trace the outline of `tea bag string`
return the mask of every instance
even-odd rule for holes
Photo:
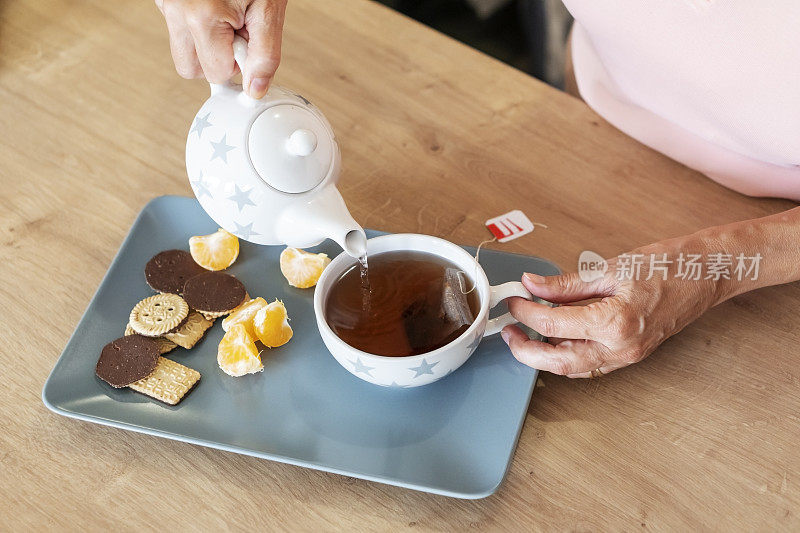
[[[475,268],[473,276],[473,280],[477,279],[480,252],[482,248],[485,244],[491,243],[497,241],[497,237],[493,237],[492,239],[486,240],[481,242],[477,248],[475,257],[474,258]],[[460,271],[459,282],[460,289],[463,294],[468,294],[475,290],[476,286],[476,282],[473,282],[473,286],[466,292],[465,287],[464,276],[465,272]]]
[[[475,267],[473,276],[473,280],[477,279],[479,263],[479,258],[482,247],[486,244],[497,241],[497,237],[493,237],[492,239],[484,240],[478,245],[474,259]],[[463,295],[464,294],[468,294],[474,291],[476,287],[476,283],[474,281],[471,289],[465,291],[465,281],[464,283],[465,272],[459,270],[459,287]],[[549,227],[543,223],[535,222],[531,223],[535,226],[539,226],[546,229]]]

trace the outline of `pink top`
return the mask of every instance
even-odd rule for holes
[[[782,197],[800,201],[800,0],[563,0],[576,20],[572,36],[572,51],[575,75],[580,93],[589,106],[626,134],[686,165],[700,171],[724,185],[747,195]]]

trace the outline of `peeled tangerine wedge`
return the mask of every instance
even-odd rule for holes
[[[227,375],[237,377],[262,371],[263,365],[253,339],[249,336],[244,325],[235,323],[224,336],[218,347],[218,365]]]
[[[280,254],[280,268],[282,273],[290,285],[299,288],[308,288],[316,285],[324,269],[331,261],[326,254],[322,253],[318,254],[314,254],[295,248],[288,247]]]
[[[262,308],[257,312],[253,320],[253,325],[258,339],[266,346],[272,348],[278,347],[287,343],[293,337],[293,331],[288,322],[288,316],[287,311],[284,305],[281,301],[277,300]]]
[[[221,322],[223,330],[227,332],[235,324],[242,324],[251,338],[256,338],[256,333],[253,326],[253,320],[257,312],[262,308],[268,304],[262,297],[257,297],[243,303]]]
[[[197,264],[209,270],[216,271],[225,269],[232,265],[238,257],[239,249],[239,243],[238,238],[224,229],[220,228],[217,232],[203,236],[194,236],[189,239],[189,246],[191,255]]]

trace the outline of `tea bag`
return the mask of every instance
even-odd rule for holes
[[[443,286],[442,305],[446,318],[450,322],[457,328],[465,325],[470,326],[475,318],[468,303],[466,293],[466,285],[463,272],[454,268],[447,268],[445,272],[445,281]]]
[[[416,353],[423,353],[443,345],[455,339],[473,323],[474,317],[468,303],[466,295],[461,288],[463,285],[462,274],[457,268],[447,268],[440,288],[421,295],[410,305],[402,313],[405,332],[412,350]]]
[[[440,337],[438,330],[442,324],[442,318],[437,307],[435,302],[430,301],[429,295],[423,295],[418,298],[405,309],[402,314],[403,326],[412,354],[423,353],[427,347],[434,345],[436,341],[434,337]]]

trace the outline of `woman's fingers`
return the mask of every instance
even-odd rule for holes
[[[195,48],[194,40],[187,25],[183,14],[174,2],[166,2],[158,1],[157,5],[163,14],[168,28],[170,43],[170,48],[176,70],[181,77],[191,79],[203,77],[203,72]]]
[[[585,373],[605,366],[605,359],[609,354],[608,349],[598,342],[587,340],[565,340],[555,346],[545,342],[530,339],[521,329],[515,326],[507,326],[501,333],[503,338],[507,343],[516,359],[528,366],[541,370],[561,375],[571,375]]]
[[[280,62],[282,33],[287,0],[155,0],[156,5],[163,14],[167,22],[173,59],[180,75],[186,78],[205,77],[210,83],[224,83],[238,71],[232,47],[234,36],[237,32],[249,41],[246,64],[243,70],[243,85],[246,92],[256,99],[265,95]]]
[[[198,59],[207,80],[212,83],[223,83],[231,78],[236,72],[236,65],[234,59],[232,46],[235,28],[241,27],[243,23],[243,17],[237,15],[235,10],[226,2],[218,2],[211,0],[200,0],[186,4],[184,10],[186,22],[193,38]]]
[[[556,303],[569,303],[597,297],[609,296],[613,294],[613,278],[607,278],[603,277],[589,282],[583,282],[577,273],[571,273],[554,276],[543,276],[527,273],[522,276],[522,284],[534,295],[548,301]]]
[[[246,92],[253,98],[260,98],[265,95],[280,62],[282,34],[286,4],[286,0],[256,0],[248,7],[245,17],[245,26],[249,35],[248,51],[246,66],[244,70],[243,85]]]
[[[545,337],[560,337],[570,339],[580,339],[597,340],[597,309],[593,306],[563,306],[553,307],[516,297],[508,299],[509,310],[514,318],[530,327]]]
[[[616,370],[630,365],[631,363],[624,362],[626,363],[610,363],[587,372],[583,372],[572,374],[565,375],[570,378],[596,378],[614,371]]]

